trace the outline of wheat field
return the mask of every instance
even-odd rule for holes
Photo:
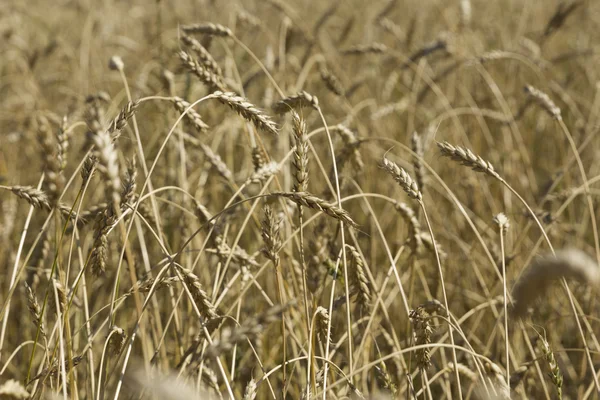
[[[592,0],[430,0],[331,0],[22,1],[2,0],[0,9],[0,399],[600,399],[600,239],[599,235],[600,129],[600,3]]]

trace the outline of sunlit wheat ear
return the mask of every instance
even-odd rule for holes
[[[232,173],[225,163],[218,154],[214,153],[212,149],[208,146],[202,143],[198,143],[199,147],[202,151],[206,157],[206,158],[213,167],[225,180],[229,181],[233,181],[233,175]]]
[[[415,130],[411,137],[411,147],[413,151],[419,157],[414,157],[413,162],[413,168],[417,184],[422,192],[424,187],[425,181],[425,168],[422,160],[424,153],[423,148],[422,137]]]
[[[284,197],[289,199],[295,203],[305,207],[317,210],[322,212],[333,218],[337,219],[347,224],[352,227],[357,228],[358,224],[350,217],[347,211],[336,206],[307,192],[273,192],[269,195]]]
[[[315,327],[318,334],[319,340],[323,343],[331,342],[331,336],[327,336],[328,326],[330,323],[330,316],[327,309],[319,305],[315,311]]]
[[[270,117],[251,103],[246,98],[239,96],[234,93],[218,91],[212,94],[214,97],[222,103],[227,105],[248,121],[253,123],[257,129],[270,133],[274,135],[278,135],[277,125],[272,121]]]
[[[307,190],[308,186],[308,154],[309,148],[308,144],[306,123],[296,112],[292,112],[292,127],[295,145],[292,163],[294,167],[294,172],[293,172],[295,180],[294,187],[294,191],[299,192],[303,192]]]
[[[138,175],[136,158],[135,157],[130,160],[127,166],[127,170],[123,179],[123,187],[121,195],[123,202],[123,204],[131,207],[134,202],[135,194],[137,187],[137,177]]]
[[[179,51],[178,55],[184,66],[192,73],[203,83],[208,87],[210,91],[226,91],[226,88],[221,76],[218,75],[202,66],[193,56],[188,53],[184,51]]]
[[[257,146],[253,146],[251,155],[252,159],[252,163],[254,167],[254,171],[256,172],[257,171],[266,164],[268,159],[267,156],[261,147]]]
[[[25,200],[31,205],[36,208],[44,209],[48,211],[51,210],[51,207],[49,199],[45,192],[30,186],[14,186],[10,187],[12,193]]]
[[[352,287],[352,291],[357,293],[357,298],[356,300],[362,310],[367,313],[370,309],[371,303],[371,291],[369,286],[369,282],[366,275],[364,261],[358,250],[354,246],[346,245],[350,252],[351,260],[351,271],[350,282]]]
[[[257,16],[253,15],[248,12],[244,10],[238,10],[236,17],[236,22],[242,26],[246,27],[249,29],[256,29],[262,27],[262,22]]]
[[[49,212],[52,208],[48,195],[43,191],[30,186],[17,186],[2,187],[9,190],[17,196],[27,201],[31,205],[36,208],[40,208]],[[56,209],[64,218],[75,219],[76,213],[71,211],[71,207],[61,203],[56,205]]]
[[[550,371],[548,375],[556,388],[559,399],[562,399],[563,375],[555,357],[550,345],[545,337],[538,333],[539,340],[540,346],[544,355],[549,367]]]
[[[92,249],[90,256],[90,268],[93,275],[97,277],[101,276],[105,273],[107,264],[108,256],[108,227],[105,226],[96,231]]]
[[[94,154],[98,161],[97,168],[104,174],[106,183],[109,189],[109,193],[112,194],[112,200],[117,203],[120,203],[121,182],[119,174],[118,155],[108,131],[100,130],[89,132],[90,138],[95,146]]]
[[[561,110],[550,98],[547,94],[534,87],[530,85],[526,85],[524,89],[529,96],[534,99],[535,103],[537,104],[553,118],[557,120],[562,120]]]
[[[263,210],[264,212],[264,217],[261,230],[262,236],[265,246],[263,250],[263,254],[272,261],[275,266],[279,266],[280,259],[279,255],[282,245],[280,234],[280,225],[281,221],[277,220],[270,206],[265,205]]]
[[[507,384],[505,376],[505,372],[497,365],[490,361],[484,363],[485,370],[488,376],[494,385],[493,389],[497,395],[496,399],[501,400],[511,400],[510,392],[510,388]]]
[[[375,372],[376,378],[380,384],[392,397],[377,397],[381,400],[386,399],[392,399],[397,397],[398,393],[397,386],[389,372],[385,363],[386,362],[381,361],[380,364],[375,366]]]
[[[181,41],[187,46],[196,54],[201,65],[205,67],[208,70],[216,74],[217,75],[222,76],[222,71],[220,67],[205,47],[198,41],[194,38],[186,35],[181,36]]]
[[[50,123],[47,118],[42,115],[38,115],[37,120],[38,141],[40,144],[40,156],[44,162],[44,173],[46,177],[43,187],[47,194],[52,204],[54,204],[60,193],[64,184],[64,178],[61,174],[60,166],[58,161],[56,139],[54,133],[54,128]]]
[[[453,160],[458,162],[462,165],[467,166],[478,172],[482,172],[499,180],[502,180],[499,174],[494,169],[491,163],[485,160],[480,156],[475,154],[469,149],[464,148],[460,146],[455,146],[445,141],[446,142],[437,142],[438,147],[442,155],[450,158]]]
[[[422,195],[417,184],[407,172],[402,168],[392,161],[384,157],[381,163],[380,162],[380,167],[389,173],[392,177],[410,197],[420,201],[422,200]]]
[[[192,108],[185,114],[185,118],[194,128],[198,133],[202,133],[209,129],[209,127],[202,119],[199,113]],[[172,97],[171,100],[175,108],[179,113],[183,113],[191,105],[189,103],[179,97]]]
[[[109,124],[107,131],[111,135],[113,140],[120,135],[122,130],[127,126],[128,121],[132,118],[136,111],[139,105],[139,101],[135,101],[131,102],[128,102],[119,113],[115,119]]]
[[[253,400],[256,398],[257,392],[257,385],[255,380],[251,379],[246,386],[244,393],[243,400]]]
[[[33,322],[36,327],[39,325],[40,327],[40,333],[43,339],[47,338],[44,324],[42,318],[42,309],[37,299],[30,286],[25,282],[24,283],[28,304],[28,308],[33,318]]]
[[[285,98],[277,102],[272,106],[273,110],[276,114],[285,114],[293,110],[298,110],[303,108],[310,107],[316,109],[319,105],[318,98],[310,94],[305,91],[302,91],[296,94]]]
[[[362,171],[364,168],[364,164],[359,148],[361,142],[357,136],[354,131],[342,124],[338,124],[330,130],[333,132],[334,131],[338,132],[344,143],[344,147],[340,156],[343,161],[343,156],[348,156],[350,152],[352,156],[352,161],[357,171]]]
[[[382,54],[388,52],[388,47],[383,44],[379,43],[370,43],[372,44],[356,45],[348,48],[341,51],[341,55],[354,55],[375,54]]]
[[[96,170],[96,168],[98,161],[94,154],[90,154],[84,161],[83,165],[80,172],[80,176],[82,177],[82,185],[84,186],[92,176]]]
[[[320,76],[326,87],[333,93],[338,96],[344,96],[345,90],[339,78],[332,73],[327,69],[325,65],[321,65],[319,72],[320,72]]]
[[[190,271],[179,267],[179,270],[183,276],[183,281],[190,292],[195,303],[203,317],[209,319],[217,318],[218,316],[216,308],[212,303],[208,295],[201,284],[198,277]]]
[[[199,23],[195,24],[185,25],[181,27],[182,31],[188,34],[202,34],[214,36],[225,37],[232,37],[233,35],[232,31],[228,28],[222,25],[208,22],[206,23]]]
[[[600,287],[600,269],[596,262],[585,253],[576,249],[564,249],[556,252],[556,255],[549,254],[541,256],[534,260],[530,265],[523,273],[515,285],[513,291],[513,298],[515,302],[514,309],[515,316],[523,316],[527,313],[528,309],[534,305],[535,300],[545,295],[546,291],[552,283],[563,278],[570,280],[575,280],[592,287]]]
[[[56,155],[59,168],[60,172],[62,173],[66,167],[67,163],[67,158],[69,146],[69,136],[67,133],[68,121],[67,116],[64,116],[61,123],[56,135],[57,143],[57,151]]]
[[[416,345],[430,344],[433,331],[430,320],[432,316],[421,307],[417,307],[415,310],[411,310],[409,317],[413,326],[414,341]],[[431,364],[430,348],[427,347],[416,350],[416,358],[418,367],[423,370],[427,369]]]
[[[281,167],[277,162],[272,161],[263,165],[258,169],[246,180],[245,184],[258,183],[264,183],[267,179],[276,174],[280,171]]]
[[[16,380],[10,379],[3,383],[0,387],[0,398],[8,400],[25,400],[31,398],[30,394],[22,384]]]

